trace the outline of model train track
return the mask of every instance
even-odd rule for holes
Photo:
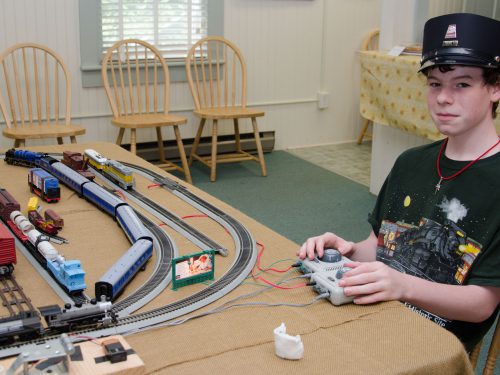
[[[167,287],[171,279],[171,262],[177,251],[175,245],[167,233],[146,217],[138,212],[135,212],[157,241],[159,243],[154,246],[159,248],[156,252],[157,257],[155,270],[147,282],[131,294],[113,305],[113,313],[129,314],[141,307],[159,294],[163,289]]]
[[[18,284],[14,276],[10,275],[11,276],[4,276],[0,278],[0,298],[4,307],[6,307],[10,317],[13,317],[19,315],[32,313],[35,309],[30,300],[24,292],[22,287]]]
[[[113,187],[117,190],[120,189],[124,195],[146,210],[192,242],[203,250],[214,250],[223,256],[228,256],[228,250],[195,228],[190,225],[184,220],[160,205],[133,189],[129,190],[123,189],[113,181],[99,171],[89,166],[88,169],[101,179],[105,179],[107,184]],[[121,162],[121,163],[138,172],[144,172],[142,173],[147,178],[154,181],[160,175],[154,174],[146,169],[141,168],[133,165]]]
[[[89,337],[100,337],[115,334],[121,334],[158,324],[175,318],[196,310],[217,300],[235,288],[243,281],[254,266],[257,255],[256,244],[249,231],[239,222],[211,204],[193,194],[186,188],[171,179],[134,165],[127,163],[122,163],[132,168],[136,172],[157,183],[221,224],[233,237],[235,244],[235,259],[229,269],[222,277],[206,288],[195,294],[171,304],[146,312],[125,317],[119,318],[116,325],[100,329],[94,329],[78,332],[74,335],[83,334]],[[58,339],[58,335],[27,343],[13,345],[0,349],[0,357],[18,354],[26,350],[35,350],[40,343]]]

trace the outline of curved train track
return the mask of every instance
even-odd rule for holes
[[[178,183],[171,179],[150,171],[145,168],[128,163],[122,162],[136,172],[157,183],[222,225],[231,235],[235,243],[235,259],[226,273],[219,279],[206,288],[186,298],[150,311],[119,318],[117,324],[105,328],[82,331],[74,334],[83,333],[87,336],[95,338],[115,334],[121,334],[161,323],[194,311],[215,301],[232,290],[242,282],[254,266],[257,255],[256,243],[251,234],[241,223],[206,201],[200,198]],[[0,349],[0,357],[15,355],[25,351],[36,350],[37,345],[43,342],[48,342],[59,339],[57,335],[30,342],[6,347]],[[141,288],[141,292],[134,293],[134,298],[148,298],[145,290]],[[145,284],[144,288],[153,282],[153,277]],[[136,299],[132,304],[137,303]]]

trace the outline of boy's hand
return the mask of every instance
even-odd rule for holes
[[[327,232],[319,236],[309,238],[300,248],[296,253],[299,258],[304,259],[307,257],[312,260],[316,253],[319,258],[323,256],[324,249],[332,248],[336,249],[343,255],[348,257],[351,252],[352,254],[354,242],[347,241],[331,232]]]
[[[404,300],[406,278],[404,274],[393,269],[381,262],[354,262],[346,263],[345,266],[353,269],[345,273],[343,277],[339,282],[339,286],[344,287],[344,294],[347,296],[355,296],[354,303],[359,304],[369,304],[383,301],[394,300]]]

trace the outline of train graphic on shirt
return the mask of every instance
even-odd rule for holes
[[[470,237],[453,221],[445,219],[442,224],[427,218],[421,218],[419,225],[397,222],[383,221],[379,232],[377,250],[377,259],[401,272],[440,283],[456,285],[463,283],[474,261],[481,250],[481,245]]]

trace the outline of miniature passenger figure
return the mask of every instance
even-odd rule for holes
[[[366,304],[390,300],[400,300],[411,309],[453,332],[470,352],[492,325],[498,313],[500,298],[500,141],[494,124],[500,93],[500,21],[472,14],[450,14],[430,19],[425,25],[420,73],[426,75],[428,111],[437,128],[445,138],[439,141],[405,151],[396,161],[381,190],[374,209],[368,218],[373,230],[367,239],[358,243],[350,242],[332,233],[309,238],[298,251],[299,258],[322,256],[325,248],[336,248],[343,254],[353,260],[340,283],[346,296],[353,296],[355,304]]]

